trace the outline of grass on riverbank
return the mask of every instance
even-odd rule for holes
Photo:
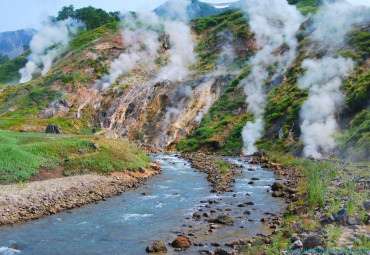
[[[307,213],[301,215],[297,215],[287,212],[282,220],[284,224],[278,232],[273,237],[271,245],[265,246],[261,243],[253,246],[243,254],[251,255],[262,249],[266,251],[266,254],[279,254],[288,248],[292,244],[291,237],[295,231],[292,227],[293,224],[300,221],[304,231],[326,232],[324,247],[331,249],[339,248],[338,241],[342,234],[340,225],[321,226],[316,216],[316,212],[320,211],[322,217],[332,215],[332,213],[344,208],[348,209],[349,217],[355,217],[366,223],[366,212],[363,206],[363,202],[369,197],[369,190],[360,188],[362,181],[370,179],[369,162],[353,163],[337,159],[323,160],[314,160],[302,158],[295,158],[290,155],[274,155],[269,157],[270,161],[279,162],[287,168],[295,168],[299,170],[301,177],[298,183],[297,188],[303,196],[294,204],[292,208],[301,206],[303,205],[307,207]],[[370,249],[370,242],[364,237],[354,238],[351,242],[353,249]]]
[[[106,173],[116,171],[123,171],[127,169],[136,170],[141,166],[146,167],[150,161],[149,157],[145,155],[142,151],[122,141],[93,136],[59,135],[36,133],[19,133],[0,130],[0,183],[9,183],[29,180],[32,175],[38,174],[40,168],[44,168],[53,171],[56,167],[61,166],[65,168],[64,172],[66,175],[91,171]],[[95,143],[98,148],[93,148],[90,143]]]

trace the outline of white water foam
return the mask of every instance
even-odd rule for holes
[[[2,246],[1,248],[0,246],[0,254],[5,255],[9,255],[20,254],[21,252],[21,251],[11,248]]]
[[[150,217],[154,215],[152,214],[124,214],[122,217],[122,221],[124,221],[124,222],[132,219],[136,219]]]

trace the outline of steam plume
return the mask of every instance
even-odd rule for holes
[[[335,143],[332,137],[337,129],[337,123],[335,119],[334,112],[343,102],[344,96],[341,90],[341,78],[345,77],[352,68],[354,64],[352,60],[340,57],[338,58],[326,57],[321,60],[315,60],[307,59],[302,62],[302,67],[308,70],[298,81],[300,89],[309,89],[309,98],[303,104],[300,112],[300,116],[303,121],[301,125],[301,138],[304,145],[304,155],[316,158],[322,158],[323,155],[327,155],[335,147]]]
[[[342,46],[346,38],[347,33],[353,28],[355,24],[359,24],[363,22],[370,22],[369,8],[364,7],[354,6],[345,1],[339,1],[331,3],[325,0],[323,7],[319,10],[317,14],[313,16],[311,25],[309,29],[311,33],[310,37],[313,41],[320,42],[322,48],[328,48],[329,52],[334,50]]]
[[[353,69],[354,63],[351,59],[335,58],[329,56],[325,56],[320,60],[313,60],[307,59],[302,63],[302,67],[308,70],[298,81],[300,89],[309,89],[309,97],[303,104],[300,111],[301,127],[301,139],[304,145],[304,156],[310,156],[316,158],[321,158],[330,154],[330,152],[335,146],[335,142],[332,137],[335,133],[337,129],[337,122],[334,115],[335,110],[343,103],[344,96],[341,90],[342,80],[347,76],[349,71]],[[370,21],[370,17],[365,7],[356,7],[344,2],[336,2],[332,3],[326,2],[324,6],[312,19],[311,27],[309,27],[310,37],[313,41],[320,43],[320,47],[327,50],[325,54],[330,54],[342,46],[349,31],[357,24]]]
[[[66,50],[73,35],[75,35],[79,29],[84,27],[83,23],[70,18],[62,21],[54,22],[48,20],[37,34],[33,38],[30,43],[31,54],[28,59],[26,66],[19,71],[21,75],[20,84],[32,80],[32,75],[39,72],[44,76],[49,71],[54,61]]]
[[[135,65],[146,66],[154,65],[155,56],[156,56],[159,45],[158,39],[159,37],[158,33],[152,30],[148,29],[148,25],[158,26],[159,22],[158,18],[153,14],[139,14],[137,19],[133,18],[129,13],[126,17],[126,27],[122,31],[122,35],[124,42],[125,52],[119,55],[119,57],[112,62],[110,68],[109,75],[103,76],[102,80],[95,85],[102,90],[104,90],[115,83],[119,76],[129,73],[134,69]]]
[[[250,61],[252,68],[248,77],[241,81],[247,96],[248,111],[253,114],[255,118],[253,122],[249,121],[244,128],[242,134],[244,144],[243,151],[246,154],[252,154],[257,150],[255,143],[262,135],[264,128],[263,116],[266,98],[265,97],[264,85],[267,78],[272,75],[272,79],[284,74],[288,67],[294,60],[298,43],[296,39],[295,34],[303,20],[302,16],[294,6],[290,5],[284,0],[248,0],[243,3],[249,18],[249,26],[255,33],[257,43],[260,48],[254,57]],[[272,66],[275,70],[273,74],[268,73]],[[280,46],[282,49],[278,52]]]
[[[192,35],[189,26],[182,22],[176,21],[167,21],[165,24],[165,31],[169,36],[170,42],[169,57],[169,61],[168,65],[163,68],[160,72],[157,79],[159,81],[163,80],[178,81],[184,79],[189,73],[189,66],[195,63],[196,59],[194,51],[195,43]]]

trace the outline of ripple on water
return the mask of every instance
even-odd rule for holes
[[[154,215],[152,214],[124,214],[122,217],[122,221],[125,222],[132,219],[136,219],[150,217]]]
[[[156,195],[146,195],[141,197],[141,198],[145,200],[150,199],[154,199],[160,197]]]

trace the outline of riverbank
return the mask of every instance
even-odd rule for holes
[[[44,216],[51,215],[65,210],[100,201],[110,197],[117,196],[128,190],[139,187],[142,184],[149,178],[160,173],[160,165],[156,164],[151,164],[150,168],[139,171],[135,171],[115,172],[108,175],[87,174],[27,183],[23,183],[0,186],[0,225],[12,224],[23,221],[40,218]]]
[[[187,153],[185,154],[181,154],[181,158],[188,160],[191,164],[191,166],[199,171],[203,172],[207,174],[207,179],[212,187],[211,193],[216,193],[231,192],[233,184],[235,181],[234,177],[236,173],[235,169],[239,167],[236,165],[231,163],[212,156],[201,153]]]
[[[251,162],[272,170],[275,174],[284,176],[284,181],[278,184],[273,184],[270,192],[273,197],[284,197],[287,205],[283,216],[261,219],[270,227],[274,228],[273,234],[266,236],[261,236],[251,239],[250,243],[236,248],[244,254],[281,254],[304,253],[304,250],[316,250],[316,253],[329,254],[328,250],[339,249],[357,251],[361,250],[368,255],[370,250],[369,225],[370,213],[369,188],[370,180],[369,163],[358,164],[336,159],[322,160],[317,160],[302,158],[294,158],[290,156],[272,155],[266,157],[255,157]]]

